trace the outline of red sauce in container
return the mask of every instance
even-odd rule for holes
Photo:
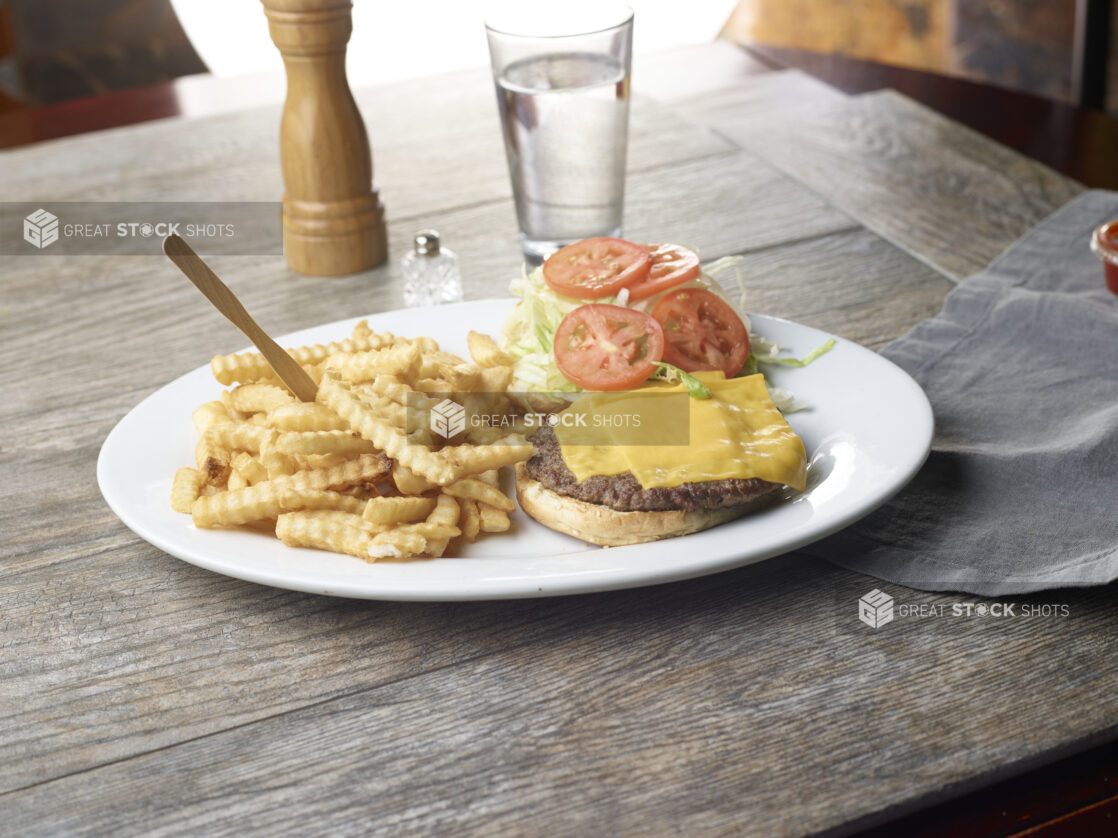
[[[1109,290],[1118,296],[1118,218],[1099,227],[1095,232],[1091,242],[1091,248],[1103,263],[1106,283]]]

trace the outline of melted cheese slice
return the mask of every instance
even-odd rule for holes
[[[587,424],[602,429],[593,440],[598,444],[578,444],[588,437],[560,421],[555,430],[565,464],[579,481],[591,476],[631,472],[643,488],[672,487],[689,482],[758,478],[804,491],[806,480],[806,457],[803,444],[770,399],[761,374],[732,379],[705,373],[698,375],[713,393],[710,399],[689,398],[683,385],[652,382],[636,390],[618,393],[590,393],[577,401],[561,413],[578,412],[587,414]],[[682,413],[655,409],[654,398],[668,393],[687,399],[689,445],[682,444],[682,429],[669,427],[664,423],[680,421]],[[610,421],[610,417],[635,415],[641,416],[641,429],[636,433],[631,424]],[[680,444],[632,444],[637,440],[657,439],[678,440]]]

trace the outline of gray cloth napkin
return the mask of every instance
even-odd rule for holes
[[[1118,192],[1087,192],[1042,222],[979,274],[965,280],[947,296],[942,312],[883,349],[882,354],[910,373],[926,392],[935,413],[936,431],[930,458],[916,478],[889,503],[857,524],[804,550],[855,571],[913,588],[994,596],[1105,583],[1118,579],[1118,298],[1105,288],[1101,264],[1088,247],[1093,228],[1118,216]]]

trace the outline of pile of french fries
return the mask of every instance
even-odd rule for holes
[[[508,531],[514,501],[500,489],[499,470],[533,456],[506,393],[512,373],[512,359],[487,336],[471,331],[468,342],[473,363],[441,350],[432,338],[407,339],[372,331],[363,320],[345,341],[288,350],[319,386],[315,403],[297,401],[258,353],[214,357],[210,365],[217,381],[230,388],[192,413],[198,436],[195,468],[179,468],[173,480],[171,507],[191,515],[197,528],[249,526],[274,532],[284,544],[341,552],[369,561],[443,556],[454,539],[475,540],[480,534]],[[434,433],[425,417],[447,392],[471,414],[507,416],[510,421],[469,427],[448,442]]]

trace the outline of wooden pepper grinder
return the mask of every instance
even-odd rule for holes
[[[301,273],[317,276],[335,276],[358,272],[382,263],[387,255],[384,209],[372,184],[372,159],[365,127],[347,82],[345,66],[346,45],[352,32],[351,0],[262,0],[273,41],[283,56],[287,78],[287,95],[281,123],[280,147],[285,190],[282,217],[284,250],[289,267]]]

